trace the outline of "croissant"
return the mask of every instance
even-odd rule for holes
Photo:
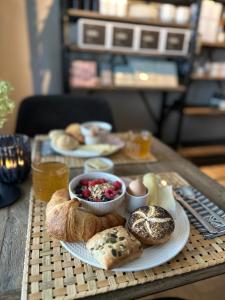
[[[76,242],[81,241],[86,242],[93,236],[98,232],[102,231],[109,228],[125,224],[125,219],[119,215],[114,213],[108,214],[104,216],[100,217],[96,216],[93,214],[79,209],[80,203],[77,199],[70,200],[69,195],[67,189],[62,189],[57,191],[53,194],[51,199],[47,205],[46,212],[46,223],[47,231],[49,235],[57,239],[62,240],[68,242]]]

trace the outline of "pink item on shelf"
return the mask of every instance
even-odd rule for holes
[[[97,72],[97,63],[94,61],[88,61],[76,60],[71,63],[70,72],[69,70],[70,75],[70,79],[69,80],[71,88],[76,87],[93,87],[97,85],[99,80],[98,81]]]

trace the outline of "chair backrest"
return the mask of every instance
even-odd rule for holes
[[[115,130],[115,126],[111,110],[108,104],[104,99],[95,97],[78,97],[71,95],[52,95],[48,96],[33,96],[23,100],[19,108],[16,129],[16,133],[22,133],[32,137],[37,134],[45,134],[54,129],[64,129],[68,124],[77,122],[80,123],[87,121],[105,121],[111,123]]]

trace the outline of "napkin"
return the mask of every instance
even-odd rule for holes
[[[46,156],[59,155],[61,154],[57,154],[52,148],[50,144],[50,139],[48,139],[41,142],[41,146],[40,153],[41,151],[41,156]]]
[[[202,233],[205,239],[212,239],[219,236],[225,235],[225,225],[222,224],[213,218],[207,210],[194,200],[189,199],[185,197],[180,193],[179,192],[179,187],[176,191],[183,199],[205,219],[210,222],[211,225],[217,229],[217,233],[209,233],[205,227],[187,210],[184,208],[187,214],[190,221],[198,231]],[[197,199],[220,216],[225,219],[225,211],[220,208],[203,194],[195,188],[190,186],[190,187],[194,194],[196,199]]]

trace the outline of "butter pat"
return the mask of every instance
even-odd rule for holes
[[[100,159],[96,158],[96,159],[89,160],[88,166],[91,168],[96,170],[96,171],[100,170],[104,170],[108,168],[108,164],[103,161]]]
[[[102,157],[98,157],[100,158],[93,158],[89,159],[84,162],[84,173],[94,172],[98,172],[100,171],[102,172],[113,173],[114,169],[114,165],[112,161],[112,160]]]
[[[172,186],[166,185],[160,185],[160,181],[159,176],[156,175],[152,173],[147,173],[149,174],[144,175],[143,180],[144,185],[148,188],[149,192],[148,200],[147,201],[148,205],[154,205],[159,206],[165,209],[172,214],[175,213],[176,207],[176,203],[173,194],[173,190]]]
[[[143,179],[143,183],[148,190],[149,191],[149,195],[147,201],[148,205],[158,205],[158,180],[157,175],[156,175],[152,173],[147,173],[149,174],[144,175]]]
[[[167,210],[169,213],[174,214],[176,209],[176,203],[173,194],[173,190],[172,186],[168,186],[170,185],[166,186],[163,186],[159,187],[158,185],[158,203],[157,205]]]

